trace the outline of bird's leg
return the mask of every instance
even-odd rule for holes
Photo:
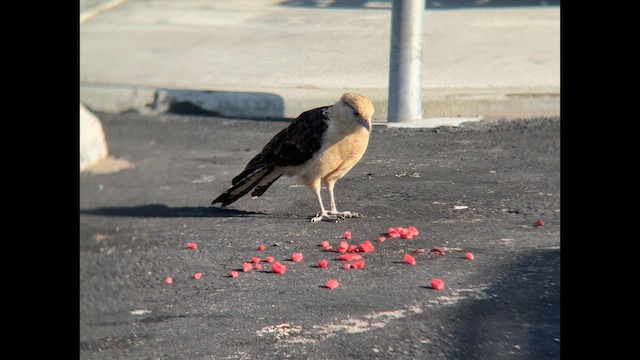
[[[327,214],[332,215],[338,216],[342,218],[361,217],[363,216],[357,212],[345,211],[341,212],[337,210],[334,197],[334,191],[333,191],[336,180],[329,180],[325,182],[330,195],[330,204],[331,210]]]
[[[321,191],[320,178],[312,182],[311,186],[313,190],[316,195],[318,202],[320,206],[321,212],[317,213],[316,216],[311,218],[311,222],[325,221],[334,222],[338,222],[338,216],[334,215],[328,213],[324,207],[321,196]]]

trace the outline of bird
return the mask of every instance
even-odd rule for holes
[[[371,122],[374,112],[374,107],[370,99],[360,94],[348,92],[343,94],[335,104],[316,108],[303,112],[286,127],[276,134],[263,148],[261,152],[251,159],[242,172],[233,178],[231,187],[213,200],[212,205],[219,203],[224,207],[236,201],[251,191],[251,196],[255,198],[260,197],[276,181],[283,175],[297,178],[299,182],[312,191],[315,195],[319,204],[320,211],[310,218],[311,222],[325,221],[336,222],[345,218],[362,217],[360,213],[349,211],[337,211],[334,193],[334,184],[349,172],[360,160],[366,151],[372,126]],[[321,197],[321,183],[325,184],[330,196],[330,207],[327,212]]]

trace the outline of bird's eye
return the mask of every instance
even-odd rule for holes
[[[353,109],[353,112],[356,117],[361,117],[361,115],[357,110]]]

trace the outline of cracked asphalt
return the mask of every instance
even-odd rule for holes
[[[348,359],[352,358],[435,359],[559,359],[560,355],[560,118],[513,121],[485,121],[456,128],[406,129],[375,125],[368,149],[360,163],[335,185],[338,209],[361,212],[365,217],[334,223],[309,223],[308,218],[317,212],[315,196],[290,178],[281,178],[260,199],[242,198],[227,209],[209,208],[210,201],[229,186],[231,180],[274,134],[287,125],[286,121],[259,121],[173,114],[155,116],[100,114],[111,154],[135,166],[108,174],[80,174],[80,356],[84,359],[258,359]],[[347,229],[353,233],[352,245],[370,239],[376,250],[364,254],[364,269],[344,269],[337,253],[325,252],[319,245],[325,239],[336,247]],[[227,274],[255,256],[273,256],[288,267],[284,275],[271,274],[269,264],[231,279]],[[421,234],[414,239],[388,238],[382,243],[376,239],[393,226],[416,226]],[[445,290],[430,289],[431,278],[443,279]],[[341,282],[334,291],[322,287],[332,277]],[[402,263],[405,252],[417,258],[414,266]],[[289,260],[294,252],[304,253],[304,259],[296,264]],[[316,267],[319,259],[330,261],[326,270]],[[428,251],[434,248],[444,249],[444,257]],[[198,250],[186,249],[187,242],[196,242]],[[473,252],[475,260],[465,260],[465,252]],[[264,252],[256,251],[259,244],[266,244]],[[171,275],[174,284],[163,283]]]

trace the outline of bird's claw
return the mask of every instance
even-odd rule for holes
[[[311,222],[317,222],[322,221],[331,222],[335,223],[345,219],[346,218],[359,218],[364,216],[356,212],[345,211],[343,212],[331,212],[323,215],[322,213],[317,213],[316,216],[311,218]]]

